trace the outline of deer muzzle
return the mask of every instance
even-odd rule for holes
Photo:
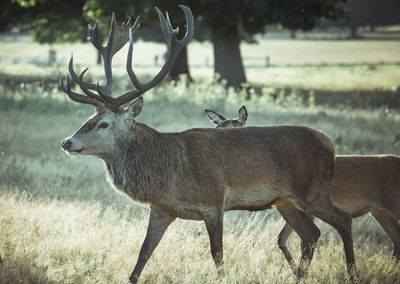
[[[79,154],[82,150],[82,148],[75,144],[71,138],[66,138],[61,142],[61,146],[63,150],[70,154]]]

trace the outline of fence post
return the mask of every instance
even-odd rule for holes
[[[269,68],[270,66],[270,57],[268,56],[266,56],[266,67]]]
[[[48,64],[51,65],[55,64],[56,62],[56,50],[55,50],[52,48],[50,48],[49,53],[49,57]]]

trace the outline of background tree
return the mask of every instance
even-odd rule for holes
[[[295,1],[284,0],[279,2],[279,5],[275,5],[274,8],[276,9],[273,13],[275,21],[283,27],[293,31],[300,29],[304,31],[310,30],[316,26],[321,21],[327,19],[334,20],[344,18],[347,14],[347,10],[343,6],[346,0],[329,0],[323,1],[319,0]]]
[[[275,25],[280,23],[286,28],[308,30],[315,26],[321,18],[333,19],[343,15],[343,10],[337,5],[346,0],[306,0],[293,2],[288,0],[223,0],[219,1],[209,0],[179,0],[164,1],[160,0],[136,1],[133,8],[131,1],[121,0],[111,2],[104,0],[87,0],[85,13],[93,20],[97,18],[109,17],[113,9],[123,18],[134,15],[143,15],[142,26],[137,36],[147,40],[163,41],[159,29],[159,22],[153,11],[155,5],[163,11],[168,11],[175,26],[180,26],[180,32],[177,37],[182,37],[186,30],[184,26],[185,19],[178,5],[182,4],[190,7],[196,20],[195,38],[199,40],[209,39],[213,42],[214,56],[214,72],[220,75],[220,78],[226,80],[228,86],[239,88],[241,84],[247,82],[240,50],[240,44],[242,40],[254,41],[254,35],[265,32],[267,25]],[[171,71],[170,75],[174,80],[183,73],[190,79],[186,47],[181,53],[177,61]]]
[[[293,30],[298,29],[302,29],[307,30],[313,28],[321,18],[337,18],[343,14],[342,9],[338,4],[342,3],[346,0],[300,0],[296,1],[286,0],[224,0],[220,1],[208,0],[200,0],[196,1],[186,1],[193,2],[191,6],[197,15],[200,22],[207,26],[211,29],[211,36],[214,47],[214,55],[215,73],[220,74],[222,79],[226,79],[228,86],[238,87],[246,81],[240,50],[240,40],[247,39],[254,41],[254,35],[265,32],[268,25],[282,24],[283,26]]]
[[[384,26],[398,24],[400,23],[400,2],[397,0],[348,0],[348,6],[350,10],[350,19],[349,24],[351,32],[351,36],[354,38],[357,37],[357,31],[358,27],[363,26],[369,26],[372,32],[376,26]]]
[[[85,31],[87,26],[87,22],[82,16],[82,10],[86,0],[72,0],[68,1],[54,0],[38,0],[34,1],[12,0],[4,0],[1,5],[6,7],[1,13],[7,15],[1,19],[3,23],[0,26],[4,29],[14,26],[31,31],[34,40],[40,43],[50,43],[70,41],[85,40]]]
[[[162,40],[158,20],[153,11],[155,5],[163,11],[168,10],[175,24],[179,26],[182,33],[186,30],[182,25],[185,21],[182,13],[177,4],[183,4],[190,7],[196,19],[196,27],[195,38],[204,38],[204,33],[197,27],[206,27],[209,31],[209,39],[213,42],[214,54],[214,72],[220,75],[221,79],[225,79],[228,86],[239,88],[246,80],[240,49],[240,44],[242,40],[254,41],[254,35],[265,32],[268,25],[275,25],[279,24],[290,29],[310,29],[316,25],[319,19],[323,18],[330,19],[340,16],[342,11],[339,5],[346,0],[300,0],[296,1],[286,0],[191,0],[170,1],[154,0],[141,1],[121,0],[108,1],[104,0],[74,0],[70,1],[52,0],[35,0],[28,1],[16,0],[20,5],[22,7],[28,3],[22,19],[33,32],[35,40],[42,42],[70,41],[79,39],[84,40],[86,24],[98,19],[102,22],[108,22],[111,12],[115,11],[119,19],[124,19],[130,16],[140,15],[143,17],[142,26],[137,36],[145,39]],[[187,53],[184,49],[173,70],[173,77],[180,73],[185,73],[190,77],[187,61]],[[101,25],[100,30],[103,35],[108,32],[108,25]],[[15,0],[7,1],[13,4]],[[153,32],[155,27],[158,32]]]

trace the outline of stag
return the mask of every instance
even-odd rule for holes
[[[400,183],[400,178],[396,173],[400,171],[400,157],[393,155],[337,155],[335,162],[335,168],[331,186],[331,197],[335,205],[342,210],[349,214],[354,218],[361,217],[368,213],[378,222],[389,237],[393,244],[393,256],[400,262],[400,202],[398,186]],[[244,127],[244,120],[236,119],[228,119],[220,114],[210,110],[205,110],[211,121],[216,124],[216,127]],[[279,247],[282,251],[292,268],[296,267],[293,259],[286,245],[287,240],[295,228],[294,229],[287,222],[279,235],[278,240]],[[282,207],[292,206],[289,202],[282,200],[275,205],[279,211],[282,211]],[[241,117],[241,113],[242,107],[239,111],[239,118]],[[247,118],[247,110],[244,117]],[[300,236],[302,239],[307,236]],[[310,215],[310,218],[315,218]]]
[[[351,233],[351,217],[334,206],[329,195],[330,181],[333,174],[335,149],[331,139],[321,132],[312,128],[296,126],[255,127],[232,129],[198,128],[175,133],[162,133],[134,119],[142,111],[143,103],[142,95],[161,81],[170,69],[179,52],[192,37],[194,27],[192,14],[188,7],[180,6],[186,16],[187,26],[186,34],[182,40],[175,38],[178,30],[173,28],[169,20],[157,9],[167,49],[167,59],[161,70],[150,82],[143,84],[138,80],[131,67],[134,31],[140,26],[138,19],[131,28],[128,24],[119,29],[113,16],[109,40],[105,48],[99,43],[97,24],[90,31],[89,41],[100,51],[103,57],[106,81],[103,85],[84,82],[85,69],[78,77],[73,68],[72,57],[69,66],[70,77],[60,79],[62,90],[74,101],[95,106],[96,111],[74,134],[62,141],[62,149],[69,154],[92,155],[104,160],[108,179],[114,188],[124,193],[134,201],[150,206],[150,212],[147,234],[140,250],[137,262],[130,276],[130,282],[136,283],[144,267],[170,224],[177,218],[204,221],[209,235],[212,257],[218,268],[223,265],[223,213],[229,210],[265,210],[282,198],[293,203],[292,211],[285,215],[290,221],[313,225],[305,212],[315,215],[335,227],[343,238],[348,271],[354,265],[353,245]],[[135,89],[115,98],[111,96],[112,86],[111,58],[126,42],[130,41],[127,59],[127,71]],[[303,227],[310,237],[304,251],[304,257],[311,260],[314,242],[319,236],[319,229]],[[75,93],[71,88],[71,79],[82,88],[83,94]]]

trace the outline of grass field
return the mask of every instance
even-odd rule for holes
[[[0,85],[0,283],[124,283],[134,267],[146,230],[149,209],[133,203],[124,196],[114,191],[105,179],[103,162],[93,157],[70,157],[61,152],[60,141],[72,134],[93,111],[92,107],[73,103],[55,86],[46,87],[39,84],[21,84],[14,88]],[[205,65],[206,57],[212,65],[212,46],[208,43],[191,43],[189,47],[191,71],[197,82],[187,87],[182,83],[175,85],[164,83],[144,96],[145,104],[138,120],[160,131],[179,131],[194,127],[213,127],[204,114],[204,108],[212,109],[231,117],[236,116],[238,108],[245,103],[249,112],[248,125],[268,125],[291,124],[312,126],[325,132],[335,141],[337,154],[367,154],[388,153],[400,155],[400,110],[383,104],[379,107],[352,108],[340,100],[336,106],[316,105],[312,98],[305,102],[294,93],[285,96],[276,89],[288,87],[294,89],[354,92],[374,92],[379,89],[395,93],[400,84],[400,41],[392,40],[379,41],[374,40],[352,41],[267,39],[261,40],[259,45],[242,44],[242,55],[249,66],[246,70],[249,82],[261,85],[259,94],[245,101],[246,93],[238,94],[213,81],[212,67]],[[178,220],[172,224],[143,271],[140,283],[295,283],[296,280],[277,245],[277,236],[285,222],[274,208],[267,211],[253,213],[238,211],[225,214],[224,225],[224,246],[225,276],[218,276],[210,253],[207,233],[204,224],[200,222]],[[365,216],[353,221],[354,245],[359,276],[355,283],[395,283],[400,281],[400,266],[391,258],[392,248],[390,240],[371,217]],[[337,233],[329,226],[317,220],[317,224],[322,232],[308,275],[302,283],[348,283],[342,243]],[[0,42],[0,69],[4,76],[17,75],[57,78],[68,70],[65,65],[49,67],[28,63],[11,64],[12,57],[47,57],[49,47],[37,45],[27,38],[12,40],[8,38]],[[68,58],[72,50],[79,67],[89,65],[92,79],[102,74],[101,67],[93,65],[96,55],[88,44],[67,44],[54,46],[60,58]],[[162,55],[164,45],[139,42],[135,46],[135,69],[141,77],[149,77],[158,70],[152,64],[154,54]],[[126,49],[115,58],[115,74],[118,82],[115,94],[131,88],[124,69]],[[299,239],[294,233],[288,242],[296,260],[300,258]],[[263,67],[266,55],[270,57],[272,68]]]
[[[0,253],[2,260],[0,267],[0,283],[122,283],[126,281],[134,265],[146,230],[148,209],[134,204],[125,197],[115,192],[105,181],[103,165],[100,160],[89,157],[69,157],[60,150],[60,141],[72,133],[93,110],[88,106],[82,106],[69,101],[57,90],[43,92],[38,86],[27,87],[17,94],[0,94]],[[164,84],[145,96],[145,107],[138,120],[162,131],[178,131],[193,127],[213,127],[203,112],[204,108],[214,109],[232,117],[244,101],[249,111],[248,125],[285,124],[308,125],[323,130],[335,140],[339,154],[359,153],[363,154],[386,153],[400,154],[400,112],[384,108],[370,109],[328,108],[302,104],[293,97],[273,102],[269,96],[253,96],[252,100],[246,102],[232,90],[227,97],[223,87],[212,81],[189,86]],[[179,220],[172,224],[145,269],[141,278],[142,283],[294,283],[295,278],[277,245],[277,235],[285,222],[274,209],[262,213],[230,212],[225,215],[224,244],[225,276],[218,277],[209,250],[208,237],[203,223]],[[391,257],[391,242],[371,217],[367,216],[353,221],[355,251],[359,274],[358,283],[394,283],[400,279],[400,267]],[[342,245],[337,234],[330,226],[317,222],[323,233],[319,242],[305,283],[348,283]],[[289,239],[291,250],[296,252],[295,257],[299,259],[299,239],[294,236]]]
[[[249,82],[275,87],[303,88],[307,89],[347,91],[373,91],[377,89],[395,91],[400,84],[400,40],[379,41],[375,40],[293,40],[279,39],[260,39],[258,44],[252,44],[242,43],[241,48],[242,56],[246,67],[246,74]],[[60,73],[66,73],[65,66],[72,52],[74,53],[75,63],[82,68],[90,67],[89,74],[102,75],[102,67],[94,65],[97,55],[93,47],[88,43],[83,43],[53,45],[59,59],[63,59],[65,63],[57,67],[48,67],[25,63],[34,57],[47,58],[50,46],[36,44],[26,37],[16,39],[4,38],[0,45],[0,57],[4,59],[0,64],[1,72],[17,75],[37,75],[58,77]],[[213,54],[211,42],[200,43],[193,41],[188,48],[190,70],[194,78],[211,80],[213,76]],[[165,44],[139,41],[134,46],[134,62],[137,73],[154,74],[160,69],[154,66],[154,56],[158,55],[161,61],[162,55],[165,50]],[[114,57],[114,73],[118,76],[125,76],[125,58],[127,50],[127,46]],[[9,64],[13,58],[19,58],[23,61],[19,64]],[[266,56],[270,58],[271,67],[265,68]]]

